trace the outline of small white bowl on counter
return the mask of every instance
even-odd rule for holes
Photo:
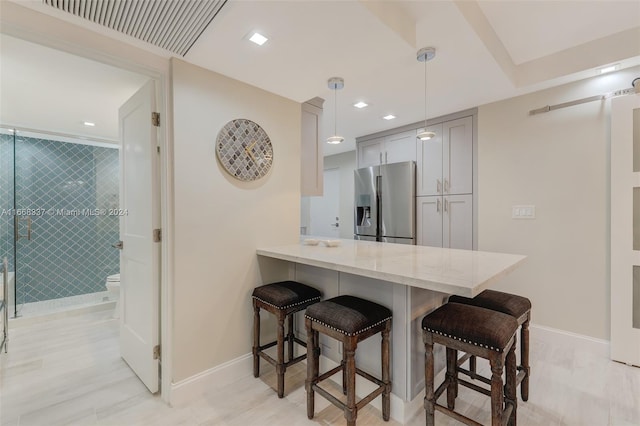
[[[316,239],[308,238],[306,239],[304,239],[303,242],[304,245],[308,245],[315,246],[319,244],[320,240]]]
[[[330,240],[323,240],[322,242],[328,247],[337,247],[341,245],[341,241],[338,239],[332,239],[334,240],[328,239]]]

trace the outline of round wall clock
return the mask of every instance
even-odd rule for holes
[[[271,168],[273,160],[273,150],[270,139],[264,130],[255,122],[245,119],[237,119],[229,122],[220,130],[216,142],[216,154],[221,164],[227,173],[236,178],[243,181],[252,181],[264,177]]]

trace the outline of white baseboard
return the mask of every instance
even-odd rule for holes
[[[174,407],[181,407],[212,389],[223,387],[228,385],[243,378],[253,374],[253,365],[252,354],[249,353],[210,369],[197,374],[181,381],[172,384],[169,404]]]
[[[610,341],[566,331],[549,327],[532,324],[530,326],[530,339],[538,339],[546,343],[556,346],[569,346],[583,350],[598,356],[610,358]]]

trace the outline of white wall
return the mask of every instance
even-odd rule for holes
[[[640,68],[601,76],[482,106],[478,113],[478,174],[479,250],[524,254],[528,256],[527,263],[498,284],[496,289],[524,295],[533,302],[532,321],[537,324],[608,340],[610,319],[609,300],[609,164],[610,146],[609,123],[609,101],[588,103],[533,116],[527,113],[532,109],[601,94],[617,89],[630,87],[632,79],[640,74]],[[511,206],[530,203],[536,206],[536,220],[511,220]]]
[[[175,243],[175,279],[173,321],[174,351],[173,382],[179,381],[238,357],[251,352],[252,327],[251,290],[264,281],[269,281],[274,277],[261,277],[255,247],[291,243],[298,240],[300,217],[300,104],[179,60],[172,60],[174,129]],[[215,143],[218,132],[226,122],[237,118],[250,119],[261,125],[271,139],[274,151],[273,168],[267,176],[254,183],[243,183],[227,175],[216,161]]]
[[[339,205],[340,229],[340,238],[353,239],[354,229],[354,215],[353,211],[354,201],[354,171],[356,167],[356,150],[324,157],[324,170],[338,168],[340,175],[340,201]]]
[[[353,239],[354,223],[353,211],[354,201],[354,171],[356,167],[356,151],[349,151],[347,152],[324,157],[324,170],[335,169],[339,169],[339,192],[339,215],[340,219],[339,238]],[[302,197],[301,202],[302,214],[301,218],[303,226],[307,226],[307,229],[310,233],[310,222],[311,210],[314,204],[310,200],[316,197]]]

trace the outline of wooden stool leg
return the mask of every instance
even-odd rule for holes
[[[434,367],[433,344],[430,334],[424,330],[423,334],[423,338],[425,346],[425,396],[424,405],[426,412],[426,426],[435,426],[435,421],[434,415],[435,411],[434,388]]]
[[[447,405],[450,410],[454,410],[455,406],[455,401],[457,394],[457,350],[447,347],[446,350],[446,375],[448,383],[447,388]]]
[[[285,316],[280,314],[277,319],[277,362],[276,366],[277,380],[277,392],[279,398],[283,398],[284,394],[284,377],[286,368],[284,362],[284,326]]]
[[[502,426],[504,394],[503,393],[503,382],[502,377],[504,366],[504,359],[501,354],[497,353],[490,356],[490,362],[492,374],[491,381],[491,398],[492,426]]]
[[[523,401],[528,401],[529,393],[530,363],[529,365],[529,326],[530,318],[522,324],[521,331],[521,364],[524,371],[525,375],[521,383],[521,395]]]
[[[477,376],[476,373],[477,366],[476,361],[476,356],[474,355],[469,358],[469,371],[471,372],[470,377],[475,380]]]
[[[346,351],[344,343],[342,345],[342,359],[341,363],[342,375],[342,382],[343,394],[346,395],[347,393],[347,381],[346,360]]]
[[[307,337],[307,377],[305,382],[305,386],[307,397],[307,414],[309,419],[314,418],[314,393],[313,386],[317,381],[319,370],[319,337],[317,332],[312,329],[312,323],[310,319],[305,319],[305,326]]]
[[[391,328],[391,322],[389,321],[382,332],[381,353],[382,380],[384,384],[385,388],[382,394],[382,406],[383,420],[387,422],[390,418],[390,394],[391,390],[390,373],[390,353],[389,336]]]
[[[288,315],[288,334],[287,338],[288,344],[288,361],[291,361],[294,357],[294,317],[295,313],[292,313]]]
[[[505,397],[506,404],[511,404],[513,407],[508,423],[509,426],[516,426],[517,416],[516,418],[517,402],[517,394],[516,387],[517,389],[516,379],[517,371],[515,351],[515,341],[507,355],[505,364],[506,374]]]
[[[348,337],[345,343],[344,353],[346,354],[345,363],[346,363],[347,393],[347,397],[346,406],[344,410],[345,418],[347,421],[347,426],[355,426],[356,424],[357,413],[356,400],[356,377],[355,354],[357,343],[357,337]]]
[[[260,347],[260,308],[253,301],[254,316],[253,339],[253,346],[252,350],[253,358],[253,372],[255,378],[259,377],[260,369],[259,349]]]

